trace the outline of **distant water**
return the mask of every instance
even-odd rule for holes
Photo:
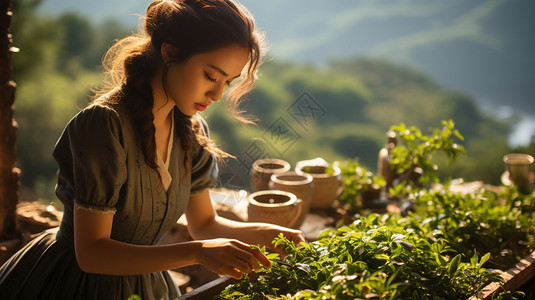
[[[510,147],[523,146],[528,145],[532,139],[535,139],[535,115],[522,115],[520,120],[513,128],[513,130],[508,139],[508,143]]]
[[[490,105],[487,103],[479,101],[482,108],[493,116],[499,119],[506,120],[512,118],[518,119],[517,123],[512,126],[512,130],[508,138],[508,145],[511,147],[525,146],[529,144],[533,138],[535,140],[535,115],[523,113],[507,105],[500,106]]]

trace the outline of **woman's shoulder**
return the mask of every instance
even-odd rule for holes
[[[120,104],[112,103],[98,100],[94,101],[84,108],[73,117],[67,125],[67,128],[76,131],[84,131],[98,132],[102,133],[103,131],[110,132],[116,132],[121,131],[122,126],[125,115],[122,111]]]
[[[124,142],[125,134],[122,120],[117,106],[102,102],[94,101],[75,115],[68,123],[56,144],[54,151],[54,156],[56,159],[74,151],[73,149],[78,149],[77,152],[84,148],[85,153],[97,153],[103,149],[116,149],[113,153],[122,153],[119,149],[124,148]]]
[[[91,117],[120,119],[125,117],[122,106],[123,101],[121,101],[118,92],[113,90],[95,99],[83,109],[79,112],[75,118]]]
[[[99,103],[92,103],[83,109],[76,115],[73,118],[70,123],[74,123],[70,125],[93,124],[91,125],[106,124],[115,123],[120,120],[120,116],[116,108],[110,105]]]
[[[83,114],[95,114],[108,117],[117,117],[117,118],[121,117],[119,105],[110,103],[93,101],[95,102],[91,103],[80,112]]]
[[[124,98],[124,94],[120,88],[116,88],[112,90],[100,95],[96,98],[86,107],[78,114],[82,116],[87,115],[87,116],[94,115],[98,117],[121,119],[128,117],[123,99]]]

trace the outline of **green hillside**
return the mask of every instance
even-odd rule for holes
[[[389,127],[402,122],[422,128],[439,127],[442,119],[453,119],[466,139],[464,143],[468,151],[468,156],[452,167],[441,169],[443,177],[463,177],[468,180],[482,179],[490,183],[498,183],[503,167],[500,156],[510,151],[506,143],[510,125],[484,115],[469,95],[443,87],[426,74],[412,68],[378,59],[348,58],[333,61],[322,67],[274,59],[262,66],[257,89],[250,95],[247,110],[259,118],[259,126],[244,127],[228,118],[222,104],[211,106],[206,115],[216,141],[224,149],[238,158],[222,168],[222,182],[233,176],[238,178],[234,186],[246,187],[252,149],[258,155],[285,158],[294,165],[296,161],[320,156],[330,161],[340,159],[357,158],[370,169],[375,170],[377,152],[385,141],[385,134]],[[98,65],[100,58],[112,39],[127,35],[132,30],[117,23],[96,23],[74,13],[46,17],[35,12],[35,2],[19,0],[14,8],[24,13],[14,14],[13,33],[16,44],[22,50],[13,57],[14,79],[18,84],[15,104],[16,118],[19,124],[18,139],[18,164],[22,171],[23,190],[37,193],[37,197],[52,199],[56,167],[51,155],[53,147],[67,121],[87,103],[92,88],[99,84],[100,76]]]
[[[431,76],[442,86],[470,94],[480,105],[507,113],[509,108],[525,120],[535,120],[535,105],[533,105],[535,90],[535,77],[531,75],[535,66],[535,40],[532,33],[535,26],[535,2],[528,0],[510,0],[466,1],[460,0],[438,1],[416,0],[401,1],[381,0],[338,0],[334,1],[308,0],[272,0],[268,1],[242,0],[255,16],[260,27],[265,30],[272,45],[270,54],[277,59],[297,63],[310,63],[325,67],[330,59],[350,58],[358,56],[369,56],[410,65]],[[94,21],[101,21],[107,18],[118,20],[134,29],[137,24],[137,15],[143,14],[149,1],[113,1],[95,0],[89,5],[83,0],[15,0],[15,2],[27,1],[42,2],[40,11],[50,15],[57,15],[69,11],[74,11]],[[533,123],[529,129],[526,125],[513,136],[519,141],[511,141],[516,144],[527,143],[534,127]],[[519,138],[519,132],[528,132]]]

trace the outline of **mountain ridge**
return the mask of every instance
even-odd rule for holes
[[[284,61],[325,65],[332,59],[366,56],[386,59],[399,63],[410,65],[430,75],[445,87],[460,90],[473,96],[481,104],[488,107],[510,106],[518,113],[535,116],[535,76],[531,75],[535,67],[535,39],[532,34],[535,28],[535,1],[523,0],[511,0],[467,1],[459,0],[443,1],[409,0],[405,1],[367,0],[310,1],[302,0],[287,1],[281,0],[263,1],[241,0],[255,16],[258,24],[266,33],[271,45],[270,54],[277,59]],[[119,19],[129,26],[137,26],[137,16],[143,13],[149,1],[143,2],[122,0],[118,1],[94,0],[89,7],[86,1],[72,0],[67,2],[60,0],[49,0],[42,3],[41,11],[52,14],[72,10],[95,21],[110,17]]]

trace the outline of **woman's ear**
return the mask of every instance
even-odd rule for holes
[[[179,51],[178,48],[177,48],[172,45],[168,43],[164,42],[162,45],[161,50],[161,54],[165,64],[167,65],[168,64],[172,62],[177,55]]]

